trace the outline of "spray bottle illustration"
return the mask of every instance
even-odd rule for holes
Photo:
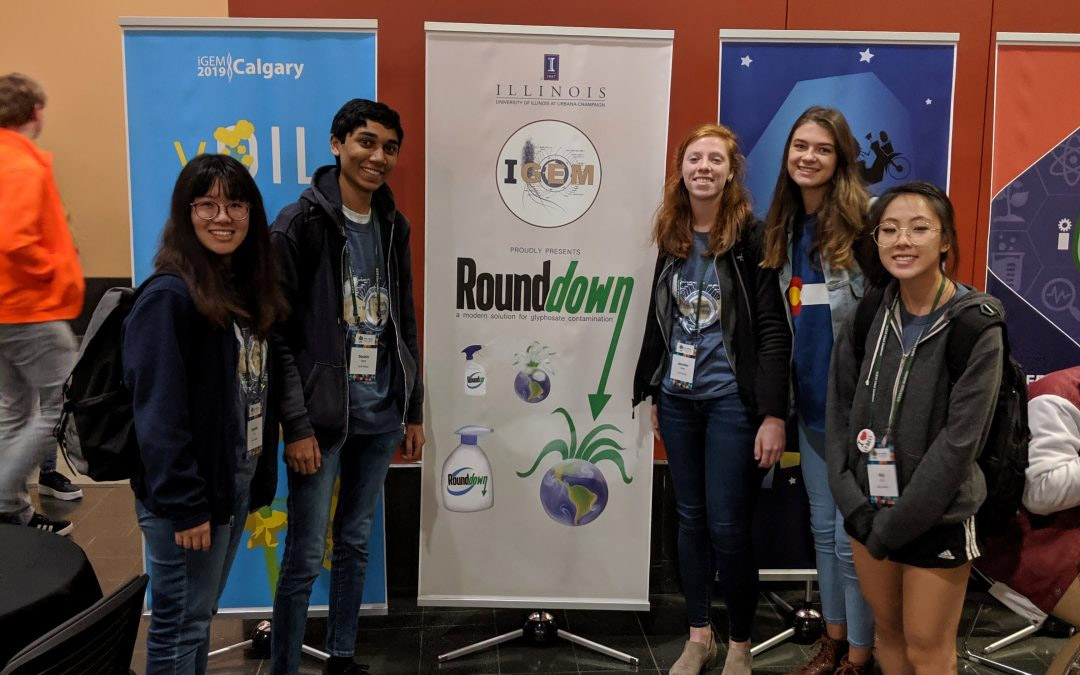
[[[462,350],[465,355],[466,359],[464,371],[464,390],[466,395],[475,396],[482,396],[486,394],[486,371],[482,364],[474,358],[476,352],[482,349],[482,345],[471,345]]]
[[[493,506],[493,484],[490,464],[484,452],[477,444],[477,437],[493,432],[491,428],[474,425],[465,425],[454,432],[460,436],[460,444],[452,451],[443,464],[443,504],[449,510],[459,512],[472,512],[485,510]]]

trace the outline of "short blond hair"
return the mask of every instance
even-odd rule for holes
[[[33,119],[36,107],[45,105],[46,98],[43,88],[35,81],[27,76],[20,73],[11,73],[0,77],[0,128],[13,128],[22,126]]]

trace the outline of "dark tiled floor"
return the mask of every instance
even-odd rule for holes
[[[562,640],[552,647],[534,647],[515,641],[442,664],[437,662],[437,655],[520,628],[525,611],[505,609],[451,609],[418,607],[413,599],[392,599],[387,616],[361,617],[357,653],[377,675],[439,672],[468,674],[567,673],[601,673],[619,671],[666,673],[681,651],[685,639],[683,605],[680,596],[653,595],[650,612],[555,611],[560,628],[638,657],[637,668]],[[82,502],[62,502],[47,498],[39,504],[46,515],[70,519],[77,524],[71,538],[86,550],[106,593],[142,570],[141,541],[134,517],[132,495],[128,487],[85,486]],[[1064,640],[1039,635],[995,653],[994,657],[1030,673],[1044,673]],[[784,673],[802,664],[809,656],[808,648],[788,641],[755,658],[755,673]],[[983,615],[971,644],[978,649],[1024,625],[1022,620],[998,606]],[[210,673],[266,674],[270,671],[265,660],[239,649],[210,659]],[[223,616],[213,621],[211,650],[242,642],[256,621]],[[781,612],[765,597],[759,607],[754,638],[759,642],[784,629]],[[144,618],[132,664],[135,673],[144,673],[146,622]],[[325,620],[311,619],[308,631],[307,644],[321,645],[325,632]],[[960,673],[991,673],[995,671],[961,660]],[[321,674],[321,663],[306,656],[301,673]],[[781,595],[790,603],[801,599],[799,588],[782,589]],[[969,598],[961,627],[966,628],[977,604]],[[713,620],[723,626],[723,607],[716,607]]]

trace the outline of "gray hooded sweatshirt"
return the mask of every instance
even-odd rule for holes
[[[873,410],[873,431],[879,440],[885,432],[903,353],[898,306],[890,318],[891,327],[882,355],[876,354],[885,318],[899,287],[894,280],[885,291],[883,301],[866,336],[865,355],[859,368],[852,345],[854,316],[849,320],[835,342],[831,365],[826,424],[827,458],[830,488],[845,519],[846,530],[880,560],[938,525],[961,522],[975,514],[986,495],[985,479],[975,461],[988,436],[1003,367],[1002,331],[997,325],[987,329],[976,341],[962,375],[951,385],[947,363],[947,341],[953,320],[960,312],[975,311],[984,303],[1004,315],[1000,301],[984,293],[972,291],[956,299],[932,325],[928,326],[917,346],[906,389],[891,434],[896,460],[900,496],[895,506],[877,507],[869,503],[867,456],[856,447],[856,434],[871,425],[871,406]],[[880,369],[876,402],[871,404],[871,374],[876,358]]]

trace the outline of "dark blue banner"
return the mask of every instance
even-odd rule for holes
[[[755,214],[765,216],[784,156],[784,143],[796,118],[812,104],[837,108],[844,114],[861,148],[862,171],[872,192],[879,193],[890,186],[921,178],[947,188],[949,172],[955,44],[906,44],[754,41],[742,39],[735,41],[722,40],[720,72],[720,122],[736,131],[748,160],[746,183],[753,196]]]

